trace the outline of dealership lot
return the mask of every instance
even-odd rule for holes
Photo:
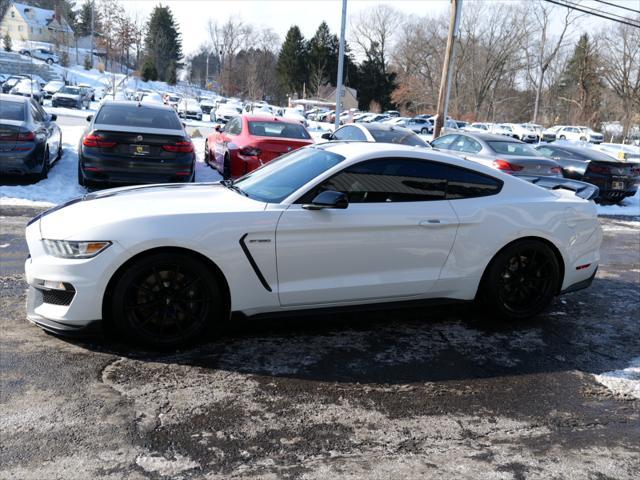
[[[640,352],[640,266],[638,256],[640,223],[637,218],[601,218],[605,234],[600,272],[591,288],[558,299],[546,315],[520,325],[501,325],[467,307],[378,312],[357,316],[299,318],[235,325],[223,337],[192,350],[170,354],[145,353],[103,339],[63,340],[46,334],[24,320],[25,287],[21,264],[27,253],[22,228],[38,209],[4,206],[2,214],[2,347],[2,441],[0,478],[128,478],[375,478],[431,476],[441,478],[589,478],[636,478],[640,472],[640,404],[636,382],[618,380],[608,372],[627,369]]]

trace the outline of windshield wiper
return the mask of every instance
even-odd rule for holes
[[[222,185],[228,188],[237,192],[238,193],[247,197],[249,197],[249,194],[244,191],[240,188],[234,184],[233,180],[229,179],[225,179],[220,182]]]

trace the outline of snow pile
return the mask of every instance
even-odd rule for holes
[[[49,173],[48,178],[31,185],[0,186],[0,204],[9,205],[52,206],[84,194],[87,190],[77,184],[77,149],[80,138],[84,130],[84,126],[62,128],[63,152],[62,158],[53,165]]]
[[[616,394],[624,396],[630,396],[640,400],[640,356],[631,360],[630,364],[627,368],[603,373],[599,375],[594,375],[596,381],[603,385]]]
[[[52,206],[69,200],[87,193],[87,189],[79,185],[77,180],[78,144],[85,127],[81,126],[66,126],[62,128],[63,148],[63,157],[53,165],[49,173],[48,178],[33,184],[8,186],[0,185],[0,205]],[[204,154],[204,138],[200,137],[192,139],[197,153],[196,176],[196,182],[213,182],[220,181],[222,177],[216,170],[204,164],[203,160]]]
[[[640,187],[633,197],[628,197],[619,205],[597,205],[598,215],[627,216],[640,216]]]

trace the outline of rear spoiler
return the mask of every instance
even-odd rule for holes
[[[593,200],[599,196],[599,188],[592,184],[580,181],[558,177],[547,177],[522,175],[517,177],[534,184],[540,187],[551,190],[564,189],[575,192],[575,195],[586,200]]]

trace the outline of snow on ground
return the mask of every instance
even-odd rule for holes
[[[621,205],[597,205],[598,215],[627,216],[640,216],[640,187],[633,197],[628,197],[623,201]]]
[[[0,186],[0,204],[9,205],[52,206],[84,194],[88,191],[77,183],[77,146],[84,129],[81,125],[62,128],[63,152],[62,158],[56,162],[49,172],[48,178],[33,184],[27,185]]]
[[[627,368],[603,373],[598,375],[594,375],[596,381],[600,383],[616,394],[626,396],[630,396],[640,400],[640,356],[631,360],[630,364]]]
[[[85,118],[89,115],[95,114],[97,110],[97,106],[96,102],[92,102],[92,106],[88,109],[73,109],[61,107],[52,107],[45,104],[43,108],[46,112],[50,114],[54,114],[64,116],[70,116],[74,117]]]
[[[0,185],[0,205],[8,205],[52,206],[69,200],[87,193],[87,189],[78,185],[77,178],[78,144],[84,130],[84,126],[63,126],[62,130],[63,140],[63,156],[51,169],[47,179],[29,185]],[[214,169],[204,164],[204,137],[193,138],[194,146],[197,154],[196,177],[196,182],[215,182],[222,179],[221,175]]]

